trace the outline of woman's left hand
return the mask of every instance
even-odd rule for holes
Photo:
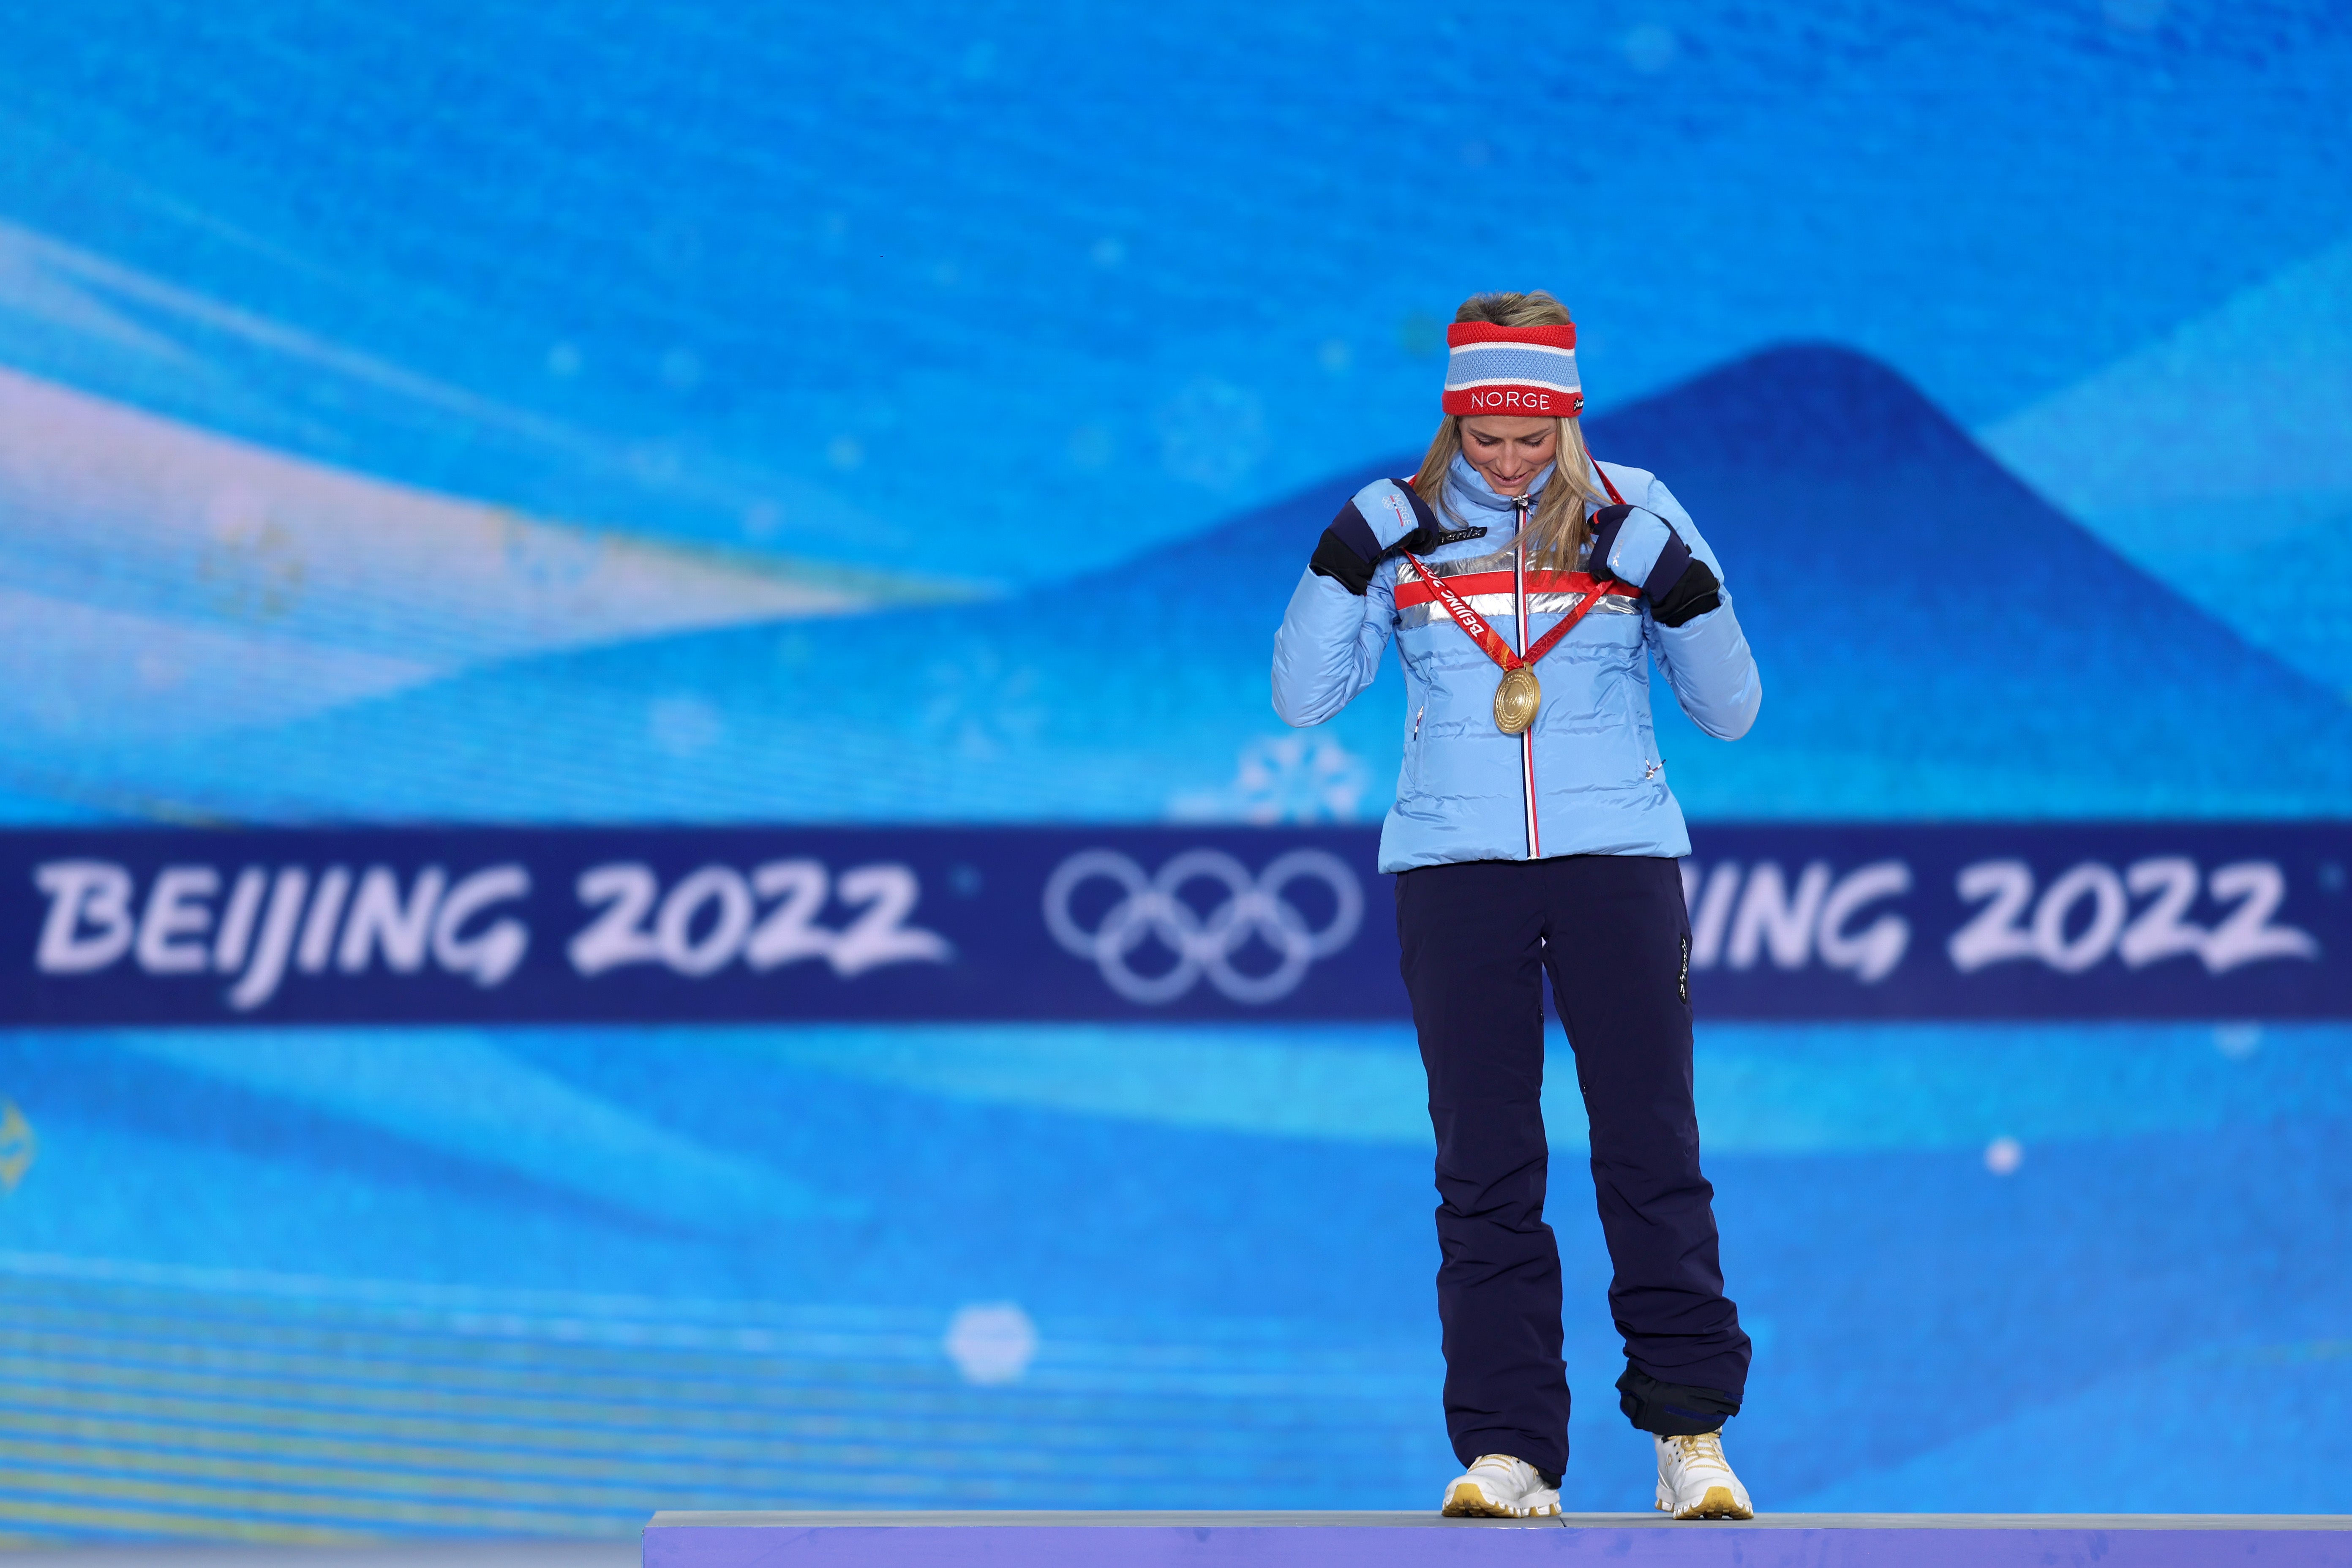
[[[1611,578],[1641,587],[1654,601],[1672,589],[1693,555],[1688,546],[1662,517],[1643,508],[1619,503],[1601,509],[1595,515],[1589,572],[1596,577]]]
[[[1595,578],[1612,579],[1636,585],[1651,602],[1654,619],[1674,627],[1720,605],[1719,581],[1664,519],[1643,508],[1619,502],[1596,512],[1588,571]]]

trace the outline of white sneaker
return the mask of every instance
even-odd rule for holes
[[[1503,1455],[1487,1455],[1477,1458],[1465,1473],[1448,1485],[1441,1511],[1444,1516],[1513,1518],[1558,1515],[1560,1511],[1558,1490],[1546,1485],[1535,1468],[1515,1458]]]
[[[1711,1518],[1747,1520],[1754,1517],[1749,1495],[1725,1461],[1718,1432],[1694,1436],[1654,1436],[1659,1468],[1654,1507],[1678,1520]]]

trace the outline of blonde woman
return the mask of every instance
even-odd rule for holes
[[[1543,1218],[1548,1154],[1539,1101],[1544,1065],[1541,978],[1549,971],[1590,1121],[1592,1172],[1614,1275],[1609,1300],[1627,1355],[1620,1407],[1655,1441],[1658,1508],[1677,1517],[1750,1517],[1750,1499],[1724,1459],[1718,1430],[1740,1406],[1751,1348],[1721,1281],[1711,1186],[1701,1173],[1693,1097],[1688,924],[1676,863],[1690,844],[1652,733],[1648,666],[1653,655],[1686,714],[1711,734],[1736,740],[1756,719],[1760,682],[1712,552],[1665,486],[1643,469],[1591,460],[1581,439],[1574,325],[1557,300],[1542,292],[1475,296],[1456,313],[1440,427],[1417,476],[1366,486],[1323,534],[1275,642],[1274,705],[1291,725],[1321,723],[1371,684],[1389,640],[1396,640],[1408,689],[1404,761],[1381,842],[1381,869],[1397,874],[1398,926],[1437,1143],[1439,1289],[1449,1434],[1466,1471],[1445,1489],[1447,1515],[1556,1514],[1569,1419],[1557,1242]]]

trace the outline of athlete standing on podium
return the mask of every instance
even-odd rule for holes
[[[1718,1429],[1740,1406],[1751,1348],[1721,1281],[1711,1186],[1701,1173],[1694,1102],[1688,923],[1677,863],[1690,846],[1652,732],[1647,664],[1653,654],[1690,719],[1725,740],[1745,734],[1760,706],[1759,679],[1712,552],[1665,486],[1643,469],[1591,460],[1581,440],[1574,325],[1557,300],[1539,292],[1474,296],[1451,327],[1444,419],[1416,477],[1365,486],[1323,534],[1276,634],[1274,706],[1294,726],[1324,722],[1371,683],[1392,636],[1406,674],[1408,725],[1397,800],[1383,826],[1380,868],[1395,873],[1403,971],[1426,1069],[1436,1152],[1445,1415],[1465,1473],[1446,1488],[1444,1513],[1498,1516],[1553,1514],[1568,1452],[1559,1256],[1544,1212],[1548,1155],[1539,1100],[1544,1062],[1541,975],[1549,970],[1590,1121],[1592,1173],[1614,1276],[1608,1298],[1627,1352],[1621,1408],[1656,1445],[1659,1509],[1678,1518],[1751,1516],[1750,1500],[1723,1458]]]

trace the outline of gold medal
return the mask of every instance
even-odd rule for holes
[[[1534,721],[1540,700],[1540,687],[1533,670],[1525,664],[1507,670],[1498,684],[1493,704],[1495,721],[1501,732],[1516,735],[1527,731]]]

